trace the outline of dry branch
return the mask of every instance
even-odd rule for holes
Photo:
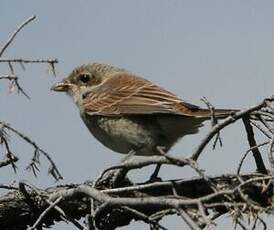
[[[7,227],[13,229],[29,225],[33,225],[38,220],[42,222],[47,226],[51,225],[56,221],[62,221],[59,213],[52,209],[54,201],[58,200],[58,206],[67,215],[76,220],[90,213],[90,199],[93,199],[96,208],[95,215],[95,219],[97,227],[107,226],[107,229],[113,229],[118,226],[127,224],[133,219],[142,220],[149,218],[146,220],[153,220],[151,217],[157,213],[162,211],[182,209],[201,228],[203,224],[208,224],[208,220],[201,223],[196,220],[199,216],[199,210],[203,209],[204,215],[209,211],[220,214],[231,213],[233,210],[240,209],[242,213],[249,215],[254,214],[258,215],[263,212],[269,213],[273,212],[273,190],[270,185],[267,190],[263,189],[265,182],[273,179],[273,176],[265,176],[261,174],[251,174],[247,175],[242,175],[243,182],[240,182],[236,176],[232,175],[226,175],[219,177],[210,178],[213,183],[218,187],[223,188],[218,192],[213,192],[206,181],[200,178],[187,180],[164,181],[155,183],[149,183],[126,187],[120,190],[116,189],[98,189],[86,184],[58,186],[44,190],[27,190],[27,196],[19,190],[10,192],[0,198],[0,226]],[[175,196],[173,192],[173,186],[176,186],[177,195]],[[241,197],[240,190],[248,199]],[[118,214],[123,214],[121,218],[116,219]],[[51,205],[44,200],[52,201]],[[196,217],[192,214],[196,209]],[[32,208],[28,200],[32,201]],[[132,210],[137,211],[134,215]],[[44,214],[47,208],[47,215]]]
[[[238,112],[234,114],[231,114],[231,116],[225,119],[220,123],[214,126],[212,129],[206,136],[197,148],[195,152],[193,154],[191,158],[194,160],[197,160],[204,149],[211,139],[221,130],[227,126],[233,123],[247,115],[266,107],[268,102],[272,102],[274,99],[274,97],[270,97],[265,99],[257,105],[253,106],[249,108]]]
[[[0,50],[0,57],[2,56],[5,51],[12,42],[16,36],[25,26],[36,18],[36,16],[31,16],[31,17],[24,21],[14,32],[10,37],[8,40],[3,46]]]
[[[18,136],[26,142],[33,146],[34,149],[33,156],[32,160],[27,168],[28,169],[32,171],[35,175],[38,168],[38,164],[40,163],[39,157],[40,153],[48,160],[50,164],[49,169],[49,173],[57,180],[63,179],[62,178],[62,176],[57,167],[55,163],[52,159],[50,155],[36,144],[34,141],[23,133],[14,128],[10,125],[6,123],[0,121],[1,130],[2,130],[0,133],[6,133],[5,129],[13,133]],[[9,146],[7,141],[5,137],[0,135],[0,137],[5,145],[8,153],[7,155],[11,155],[11,151],[9,150]],[[13,163],[14,163],[19,159],[13,155],[12,154]]]
[[[269,98],[255,106],[234,114],[219,123],[214,125],[210,131],[190,158],[176,157],[162,153],[157,156],[139,158],[129,157],[120,164],[104,170],[94,182],[88,182],[84,184],[59,186],[43,190],[34,187],[25,183],[20,183],[19,189],[0,197],[0,225],[5,224],[10,227],[14,228],[16,224],[37,227],[53,225],[54,221],[69,221],[79,229],[84,229],[77,220],[82,217],[87,217],[86,227],[92,229],[94,226],[99,229],[114,229],[119,226],[126,226],[133,220],[141,220],[156,229],[166,229],[159,222],[164,216],[177,214],[191,229],[201,229],[213,226],[215,219],[225,214],[230,214],[239,226],[244,227],[242,220],[243,216],[256,216],[255,227],[260,219],[259,214],[264,213],[273,213],[274,202],[273,191],[273,174],[267,170],[261,156],[259,148],[265,145],[271,145],[268,154],[272,154],[273,136],[267,136],[267,140],[257,145],[252,125],[249,121],[249,117],[253,116],[255,111],[257,117],[262,109],[267,109],[273,99]],[[204,170],[200,169],[196,161],[209,141],[221,130],[241,118],[244,120],[246,131],[250,146],[240,162],[237,174],[214,177],[207,176]],[[190,166],[200,178],[153,182],[148,181],[137,185],[128,179],[127,175],[129,171],[158,163],[181,167]],[[259,173],[241,175],[240,170],[242,163],[249,152],[253,152]],[[28,140],[30,139],[2,122],[2,127],[12,131],[41,151],[34,142]],[[271,122],[271,116],[267,114],[268,120],[257,119],[256,122],[260,122],[270,127],[268,123]],[[16,211],[11,213],[15,206]]]
[[[2,58],[3,55],[6,50],[11,44],[19,32],[28,24],[32,21],[36,19],[36,16],[31,16],[31,17],[24,21],[14,32],[10,37],[4,44],[0,50],[0,63],[7,63],[9,67],[10,71],[10,74],[2,76],[0,76],[0,80],[9,80],[11,83],[9,87],[11,92],[12,91],[17,88],[17,92],[20,93],[20,92],[26,97],[30,100],[30,97],[21,86],[19,83],[18,76],[16,76],[13,64],[16,63],[20,64],[20,65],[24,71],[25,69],[24,64],[43,63],[49,64],[51,70],[54,76],[56,75],[55,70],[55,66],[58,62],[58,60],[56,59],[35,59],[15,58]]]
[[[36,172],[39,171],[39,166],[40,162],[39,158],[40,154],[44,155],[49,162],[49,172],[56,180],[63,179],[58,169],[48,153],[39,147],[34,141],[24,134],[5,122],[0,121],[0,144],[2,144],[6,150],[5,157],[0,163],[0,168],[9,165],[13,167],[14,171],[17,169],[15,164],[19,159],[10,149],[8,136],[7,132],[12,133],[18,136],[25,141],[33,146],[34,150],[32,161],[30,163],[27,168],[31,171],[36,175]],[[24,64],[31,63],[45,63],[50,65],[53,74],[55,74],[55,65],[59,61],[56,59],[40,59],[8,58],[2,58],[2,56],[6,50],[11,44],[20,31],[28,24],[37,18],[35,16],[31,16],[31,17],[24,21],[12,34],[9,38],[0,49],[0,63],[7,63],[10,70],[10,74],[0,76],[0,80],[6,80],[10,81],[9,88],[11,92],[17,89],[17,93],[21,93],[29,99],[30,99],[29,95],[24,90],[19,83],[19,79],[15,72],[14,67],[14,63],[19,63],[23,69],[25,69]]]

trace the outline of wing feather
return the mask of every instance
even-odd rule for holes
[[[91,115],[95,114],[100,115],[111,116],[127,114],[141,114],[164,113],[181,114],[179,115],[193,116],[192,111],[195,110],[199,110],[200,108],[194,105],[186,103],[175,95],[154,84],[149,81],[131,74],[129,73],[116,73],[115,75],[109,78],[104,82],[95,90],[87,95],[86,96],[83,102],[85,112]]]

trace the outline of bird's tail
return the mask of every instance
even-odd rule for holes
[[[210,119],[213,115],[213,113],[215,117],[218,118],[222,119],[227,117],[239,111],[240,110],[234,109],[215,109],[212,111],[209,109],[205,109],[199,108],[199,109],[191,111],[192,115],[193,115],[198,118]]]

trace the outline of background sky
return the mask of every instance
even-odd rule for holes
[[[55,93],[49,90],[52,84],[67,76],[73,68],[81,64],[95,62],[109,63],[127,69],[152,81],[168,89],[189,102],[204,106],[199,98],[206,96],[215,107],[243,109],[255,104],[274,93],[274,1],[267,1],[210,0],[206,1],[164,0],[117,0],[113,1],[99,0],[71,0],[45,1],[27,0],[23,1],[7,0],[0,0],[0,45],[4,43],[21,22],[32,15],[36,15],[37,19],[26,27],[16,38],[3,57],[8,58],[58,58],[57,77],[53,77],[46,65],[26,65],[26,72],[16,65],[15,69],[22,85],[32,99],[28,100],[21,95],[8,92],[8,82],[0,81],[0,119],[9,123],[30,137],[41,147],[49,152],[65,178],[64,183],[80,183],[86,180],[95,178],[104,169],[119,162],[122,156],[104,147],[93,138],[80,119],[77,109],[72,102],[65,94]],[[216,175],[236,172],[238,163],[248,147],[242,123],[238,122],[222,132],[224,146],[213,151],[209,146],[199,160],[199,165],[210,175]],[[40,187],[55,186],[54,180],[47,176],[47,161],[42,157],[42,166],[38,179],[24,169],[32,156],[32,148],[16,138],[11,138],[12,149],[20,159],[18,173],[14,174],[10,166],[1,170],[1,183],[8,183],[25,179]],[[208,131],[210,126],[206,124],[198,135],[185,137],[172,149],[171,153],[189,155]],[[190,170],[164,167],[160,173],[163,178],[188,178],[193,174]],[[164,225],[171,229],[179,228],[182,221],[174,216],[163,221]],[[146,180],[153,168],[132,173],[133,179],[137,181]],[[243,172],[253,172],[255,168],[253,160],[250,156],[244,165]],[[227,218],[219,222],[218,229],[232,229],[232,222]],[[6,64],[0,64],[0,75],[10,73]],[[74,229],[62,224],[58,224],[53,229]],[[135,229],[145,226],[135,222],[129,229]],[[273,217],[267,217],[270,222]]]

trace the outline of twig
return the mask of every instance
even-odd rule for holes
[[[266,119],[262,116],[261,115],[257,115],[258,119],[264,126],[271,134],[274,134],[273,129],[272,131],[273,128],[269,126],[269,124]]]
[[[268,152],[268,157],[270,165],[271,170],[271,174],[274,175],[274,160],[273,156],[274,150],[274,136],[271,142],[270,147],[270,148]]]
[[[214,127],[217,123],[218,125],[218,120],[216,119],[215,112],[215,107],[210,103],[206,97],[202,97],[201,99],[206,105],[210,111],[211,113],[211,126]],[[221,147],[222,147],[223,143],[222,145],[222,140],[220,134],[220,133],[219,131],[216,135],[216,137],[213,143],[213,149],[215,149],[218,142],[218,140]]]
[[[169,161],[174,162],[175,165],[180,165],[182,166],[187,165],[191,167],[191,168],[207,182],[212,189],[213,191],[217,191],[217,190],[216,186],[212,183],[210,179],[205,175],[204,170],[200,169],[199,168],[196,161],[193,160],[188,158],[181,159],[170,155],[171,154],[167,154],[161,149],[163,148],[157,148],[158,152],[162,154],[161,155],[168,159]],[[187,159],[187,164],[186,162]]]
[[[251,125],[249,120],[249,116],[247,115],[245,116],[242,117],[242,118],[246,131],[249,144],[252,149],[251,151],[252,151],[254,157],[258,172],[262,173],[263,174],[267,174],[267,170],[264,163],[260,152],[257,146],[257,144],[254,135],[253,129]],[[254,147],[256,148],[253,148]]]
[[[15,31],[10,37],[8,40],[0,50],[0,57],[2,56],[5,51],[12,42],[16,36],[24,27],[25,26],[36,18],[36,16],[31,16],[31,17],[24,21]]]
[[[178,212],[176,211],[178,210],[170,209],[166,209],[156,212],[149,217],[153,220],[159,220],[161,219],[165,216],[172,215]]]
[[[238,166],[237,171],[237,175],[241,174],[240,173],[241,168],[244,161],[247,156],[253,149],[261,147],[270,143],[270,141],[265,141],[267,142],[264,142],[255,146],[252,147],[248,149],[244,155],[243,156]]]
[[[214,224],[211,220],[206,214],[204,204],[203,206],[202,202],[199,201],[198,204],[198,209],[200,213],[205,225],[210,229],[213,224],[214,226]]]
[[[211,130],[201,142],[193,154],[191,158],[196,161],[199,157],[202,152],[210,140],[221,130],[230,124],[233,123],[241,118],[247,114],[249,114],[266,106],[266,101],[272,101],[274,100],[274,96],[270,98],[264,99],[262,102],[257,105],[254,106],[242,111],[240,111],[223,120],[222,122],[214,126]]]
[[[248,230],[241,221],[238,220],[236,223],[235,227],[238,225],[244,230]],[[235,229],[236,229],[237,228],[235,228]]]
[[[266,230],[267,228],[267,224],[266,223],[261,217],[257,216],[257,218],[263,226],[263,230]]]
[[[14,75],[15,73],[13,66],[11,62],[8,62],[8,64],[11,74]]]
[[[86,217],[86,224],[87,230],[98,230],[97,226],[96,228],[95,219],[95,207],[94,200],[92,199],[90,199],[90,214],[87,214]]]
[[[3,75],[5,76],[0,76],[0,80],[4,80],[2,79],[11,81],[18,80],[18,77],[14,75]]]
[[[9,146],[7,137],[5,136],[7,135],[5,131],[4,132],[4,128],[1,124],[0,133],[0,144],[4,144],[5,147],[7,152],[5,155],[6,155],[6,159],[2,161],[0,161],[0,168],[9,165],[10,163],[13,169],[15,173],[16,171],[16,167],[15,163],[19,160],[11,151]]]
[[[167,230],[164,226],[161,225],[156,221],[152,219],[146,215],[141,212],[138,211],[134,209],[127,207],[122,207],[122,208],[130,213],[139,219],[145,222],[146,223],[147,223],[157,226],[158,229]]]
[[[10,89],[13,86],[15,86],[17,89],[18,94],[20,92],[26,97],[29,99],[31,99],[30,97],[24,90],[20,85],[19,82],[18,77],[14,75],[6,75],[4,76],[0,76],[0,80],[4,80],[3,79],[11,81],[11,85]]]
[[[22,68],[25,69],[24,64],[33,63],[45,63],[49,64],[51,70],[54,76],[56,76],[55,65],[56,64],[58,63],[58,59],[27,59],[19,58],[15,59],[9,58],[10,59],[4,58],[0,58],[0,63],[8,63],[11,68],[12,64],[10,63],[19,63]],[[14,71],[10,72],[13,74],[14,74]]]
[[[66,220],[70,222],[76,227],[78,228],[76,229],[83,230],[84,228],[84,227],[74,219],[71,217],[67,215],[66,214],[59,206],[55,205],[54,208],[61,216],[63,220]],[[50,200],[46,199],[45,201],[50,205],[52,205],[52,202]]]
[[[190,228],[190,229],[195,230],[201,230],[201,229],[192,219],[187,213],[187,212],[182,209],[183,208],[178,207],[177,210],[179,214],[184,221]]]
[[[60,197],[54,201],[50,206],[49,204],[49,207],[44,210],[36,221],[29,229],[29,230],[33,230],[37,228],[38,226],[39,225],[40,225],[44,217],[59,203],[62,199],[62,197]]]
[[[10,185],[0,184],[0,189],[14,190],[17,190],[18,188]]]
[[[14,163],[15,163],[19,160],[18,159],[15,155],[10,156],[12,157],[8,157],[4,160],[0,161],[0,168],[11,164],[15,172],[16,172],[16,167]]]
[[[63,199],[62,195],[59,196],[54,199],[46,199],[37,188],[30,184],[22,181],[19,184],[19,188],[24,188],[25,191],[26,191],[25,186],[26,186],[36,193],[36,194],[48,204],[54,208],[60,215],[62,219],[66,221],[66,220],[70,222],[79,229],[82,230],[84,229],[84,227],[71,217],[65,214],[65,213],[57,204],[53,205],[53,204],[55,200],[60,198],[61,196]],[[28,193],[27,194],[27,196],[29,196]],[[33,205],[32,203],[29,205]],[[30,198],[29,200],[31,200]]]
[[[50,172],[53,177],[57,180],[63,179],[63,178],[57,167],[54,162],[51,158],[49,154],[39,147],[37,144],[24,134],[18,131],[18,130],[3,122],[0,122],[0,125],[2,125],[2,127],[7,129],[11,131],[30,144],[34,147],[34,149],[40,152],[47,158],[50,163],[51,167],[51,171]]]
[[[0,62],[13,63],[22,63],[26,64],[31,63],[43,63],[52,64],[56,64],[58,63],[58,59],[31,59],[15,58],[8,59],[6,58],[0,58]]]
[[[261,133],[265,135],[267,138],[271,139],[271,134],[268,134],[260,125],[255,122],[251,120],[250,119],[250,123],[254,126],[260,131],[261,131]]]
[[[31,197],[31,196],[27,190],[26,187],[26,183],[22,181],[20,181],[19,184],[19,191],[24,195],[25,199],[26,202],[34,213],[36,213],[37,212],[37,208]]]

